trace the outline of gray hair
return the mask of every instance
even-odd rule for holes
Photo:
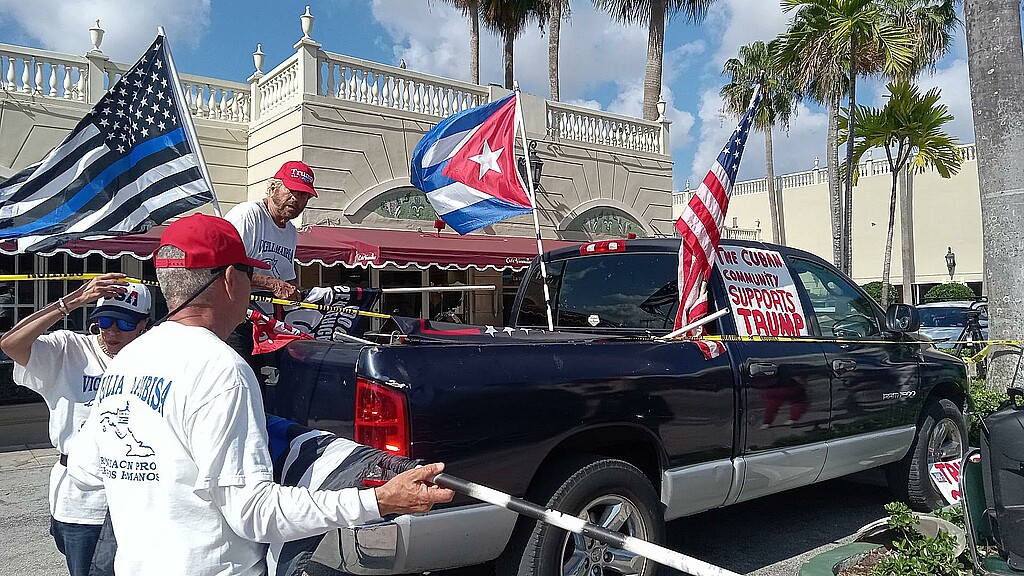
[[[282,180],[277,178],[272,178],[268,180],[267,193],[270,194],[273,189],[284,184]]]
[[[168,309],[173,310],[194,294],[201,290],[211,277],[211,268],[188,269],[184,268],[156,268],[156,274],[161,290],[167,302]],[[154,257],[176,259],[184,258],[185,253],[177,247],[167,245],[159,248]],[[212,298],[208,286],[202,294],[193,299],[190,305],[197,306],[208,306],[212,304]]]

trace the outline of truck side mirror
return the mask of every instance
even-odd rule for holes
[[[914,332],[920,328],[920,316],[918,311],[915,306],[899,303],[894,303],[889,306],[886,312],[885,321],[887,331],[899,333]]]

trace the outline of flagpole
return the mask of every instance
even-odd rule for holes
[[[172,56],[168,41],[163,26],[158,26],[158,34],[164,38],[164,48],[166,52],[168,65],[170,69],[170,73],[175,84],[173,93],[177,102],[178,109],[182,112],[183,123],[187,124],[185,132],[188,140],[197,157],[200,170],[210,189],[213,209],[216,216],[223,216],[200,146],[197,140],[197,135],[190,110],[187,105],[176,68]]]
[[[548,325],[550,331],[554,331],[552,307],[548,284],[548,277],[545,263],[543,259],[543,248],[538,216],[538,209],[535,192],[525,126],[523,118],[518,84],[515,89],[516,93],[516,103],[515,114],[522,138],[523,150],[523,156],[525,160],[527,184],[527,193],[531,202],[539,259],[542,278]]]

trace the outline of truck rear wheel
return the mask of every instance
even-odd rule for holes
[[[594,457],[585,462],[561,483],[547,502],[546,506],[584,519],[590,522],[620,533],[663,545],[666,536],[659,498],[651,483],[638,468],[624,461]],[[547,576],[552,574],[598,576],[625,575],[652,576],[657,573],[658,564],[639,556],[537,521],[526,541],[518,569],[519,576]]]
[[[963,414],[951,400],[941,398],[929,401],[925,408],[915,439],[908,453],[902,460],[891,465],[887,468],[888,483],[895,496],[906,502],[915,510],[930,511],[947,505],[945,499],[931,481],[930,466],[936,462],[961,462],[966,449],[967,435]]]

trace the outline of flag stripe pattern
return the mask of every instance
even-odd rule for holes
[[[682,237],[679,256],[678,281],[680,303],[675,322],[676,330],[702,318],[708,314],[708,281],[721,235],[731,193],[749,130],[762,97],[763,87],[759,84],[755,88],[750,105],[701,184],[691,198],[675,226]],[[719,342],[701,340],[696,343],[708,360],[725,352],[724,345]],[[704,334],[704,327],[699,327],[689,332],[689,336],[698,337]]]
[[[412,184],[424,192],[432,206],[441,218],[461,235],[499,221],[531,212],[532,206],[517,168],[514,156],[516,97],[514,93],[494,102],[458,113],[443,120],[425,135],[414,150],[411,165]]]
[[[73,239],[103,237],[144,232],[154,225],[213,200],[212,187],[201,168],[188,120],[178,98],[178,85],[164,37],[160,35],[136,64],[123,74],[59,146],[42,161],[22,171],[0,184],[0,240],[17,238],[18,252],[46,251]]]

